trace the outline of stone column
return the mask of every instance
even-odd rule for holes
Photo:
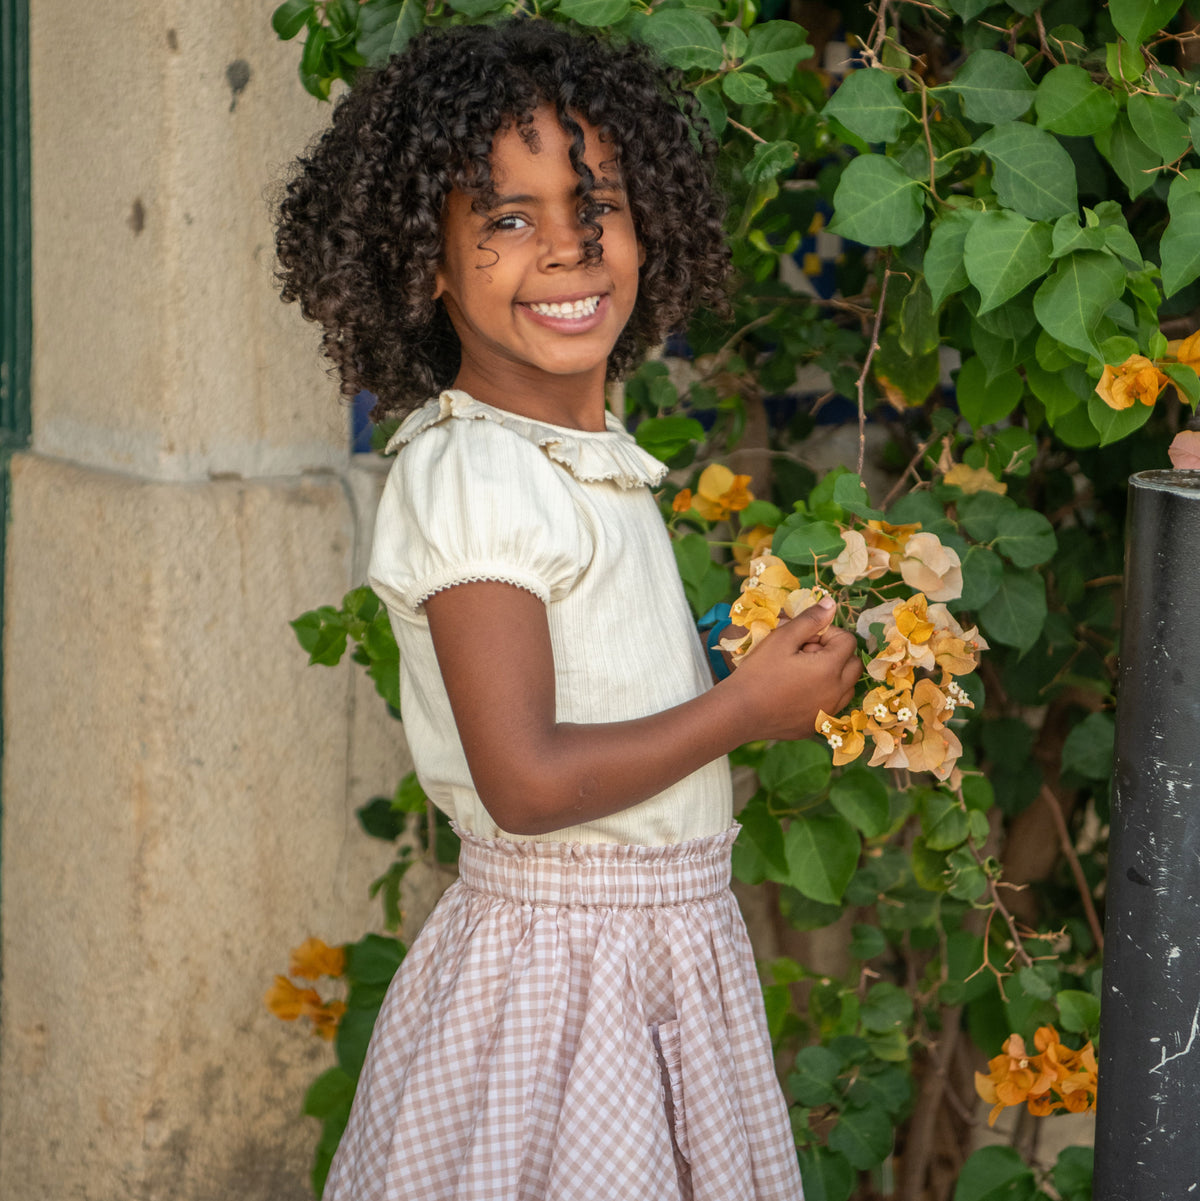
[[[236,0],[214,6],[155,0],[106,5],[40,0],[30,6],[35,329],[32,448],[13,459],[5,622],[0,1038],[0,1196],[98,1201],[283,1201],[304,1197],[317,1124],[298,1115],[305,1084],[333,1060],[330,1047],[267,1014],[261,998],[291,947],[312,933],[333,941],[358,937],[379,920],[366,888],[391,851],[359,833],[352,811],[374,791],[390,791],[406,765],[398,728],[353,669],[309,668],[286,622],[358,583],[372,514],[347,452],[346,417],[318,358],[316,332],[275,296],[267,188],[330,111],[304,94],[296,78],[297,48],[274,40],[269,5]]]

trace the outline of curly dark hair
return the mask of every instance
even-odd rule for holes
[[[592,233],[582,249],[589,258],[602,254],[580,117],[612,142],[645,258],[634,312],[610,354],[608,376],[618,378],[701,305],[725,312],[729,256],[722,229],[723,201],[714,184],[715,141],[680,77],[637,44],[615,45],[538,20],[517,18],[495,24],[425,31],[379,71],[363,74],[335,108],[331,125],[295,165],[278,210],[276,239],[282,299],[300,302],[303,315],[324,326],[323,349],[335,366],[347,398],[366,388],[379,398],[372,417],[400,414],[452,384],[459,366],[460,345],[443,306],[433,299],[434,275],[442,255],[442,208],[453,187],[473,195],[478,210],[494,202],[489,157],[495,135],[510,127],[529,129],[535,109],[549,104],[572,143],[568,153],[579,178],[582,222]]]

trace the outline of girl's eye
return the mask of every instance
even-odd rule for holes
[[[526,219],[518,214],[506,214],[495,218],[492,222],[492,228],[495,230],[513,231],[522,229],[528,226]]]
[[[618,206],[614,203],[605,201],[595,201],[592,207],[592,210],[595,216],[601,218],[608,216],[617,211]]]

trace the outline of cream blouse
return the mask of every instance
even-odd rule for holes
[[[434,803],[466,830],[484,837],[519,838],[497,828],[474,789],[438,666],[422,604],[434,592],[468,581],[503,581],[528,590],[546,603],[555,667],[557,721],[601,724],[642,717],[687,701],[712,685],[664,526],[649,487],[662,481],[666,467],[642,450],[611,414],[605,432],[580,431],[528,419],[477,401],[463,391],[450,390],[410,414],[387,447],[398,452],[379,504],[368,581],[387,606],[399,649],[402,715],[418,779]],[[729,767],[723,756],[629,810],[536,837],[545,841],[669,844],[724,831],[733,821]]]

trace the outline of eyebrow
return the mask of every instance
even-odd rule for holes
[[[499,195],[491,207],[496,208],[511,204],[527,204],[536,202],[541,198],[526,194]],[[620,181],[606,178],[596,179],[590,191],[595,192],[625,192],[625,188]]]

